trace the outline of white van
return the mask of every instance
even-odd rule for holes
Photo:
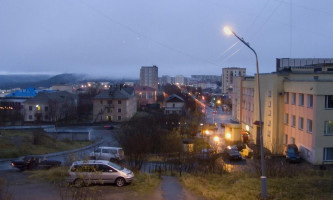
[[[122,148],[120,147],[98,147],[98,148],[94,150],[94,151],[89,154],[91,155],[89,155],[91,159],[103,160],[114,161],[120,161],[124,159],[124,152]]]

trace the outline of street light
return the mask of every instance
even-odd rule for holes
[[[257,54],[253,48],[242,38],[239,37],[231,28],[226,26],[223,30],[227,35],[231,35],[232,34],[244,44],[251,50],[252,50],[255,55],[256,61],[256,66],[257,80],[256,85],[257,83],[258,93],[259,115],[259,122],[260,130],[259,134],[257,131],[257,141],[259,137],[260,134],[260,142],[261,158],[261,162],[262,176],[260,177],[261,181],[261,196],[262,198],[266,198],[267,196],[267,185],[265,173],[265,168],[264,153],[263,142],[262,123],[261,109],[260,90],[259,72],[258,59]]]

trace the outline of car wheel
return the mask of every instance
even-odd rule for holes
[[[116,185],[119,187],[121,187],[125,185],[125,179],[120,177],[121,178],[117,178],[116,181]]]
[[[81,187],[85,186],[84,185],[84,183],[83,179],[76,179],[74,182],[74,186],[78,188]]]

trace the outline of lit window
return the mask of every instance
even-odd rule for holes
[[[325,135],[333,135],[333,121],[325,121],[324,134]]]

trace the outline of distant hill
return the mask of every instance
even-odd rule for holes
[[[0,75],[0,89],[4,89],[21,88],[21,89],[31,87],[37,88],[40,87],[51,87],[52,85],[63,84],[72,84],[79,83],[85,81],[104,81],[117,82],[134,81],[132,80],[113,80],[103,77],[94,77],[83,74],[64,73],[66,74],[61,74],[53,76],[51,75]]]
[[[21,85],[27,84],[28,85],[34,82],[45,80],[50,78],[52,76],[50,75],[0,75],[0,89],[8,89],[18,87]]]
[[[38,87],[51,87],[52,85],[59,84],[72,84],[84,79],[84,75],[74,74],[60,74],[55,76],[47,75],[0,75],[0,89],[22,88],[33,87],[37,88]]]

